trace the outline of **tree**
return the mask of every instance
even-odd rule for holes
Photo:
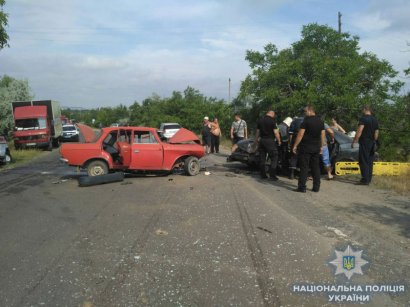
[[[222,131],[228,131],[231,119],[231,111],[230,106],[223,101],[212,97],[206,97],[197,90],[191,87],[187,87],[184,92],[174,91],[170,98],[162,98],[155,94],[144,100],[141,105],[137,102],[130,106],[130,121],[132,125],[143,126],[159,127],[160,123],[165,122],[176,122],[180,124],[184,127],[199,133],[201,129],[201,123],[204,116],[217,117],[220,123]]]
[[[362,105],[371,104],[377,111],[389,101],[397,101],[398,93],[403,83],[394,79],[397,75],[391,64],[384,60],[378,59],[376,55],[368,52],[360,53],[359,38],[346,33],[339,33],[330,27],[316,24],[310,24],[303,27],[300,40],[292,44],[290,48],[279,51],[274,44],[268,44],[262,52],[247,50],[246,57],[252,71],[242,83],[238,99],[242,100],[248,97],[252,97],[252,104],[243,110],[255,118],[272,105],[282,118],[295,115],[299,108],[309,103],[315,105],[318,113],[326,117],[337,116],[344,126],[351,128],[356,126],[358,113]]]
[[[8,41],[9,41],[9,37],[5,29],[7,27],[8,23],[8,14],[3,11],[3,7],[5,4],[5,0],[0,0],[0,50],[4,48],[9,46]]]
[[[4,75],[0,80],[0,132],[5,131],[10,131],[13,126],[13,122],[11,102],[15,101],[19,101],[32,100],[33,96],[27,80],[18,80],[6,75]]]

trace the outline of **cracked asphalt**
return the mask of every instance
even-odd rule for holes
[[[373,294],[367,306],[410,306],[409,280],[410,272],[410,201],[408,197],[370,187],[357,186],[342,177],[335,181],[323,181],[320,193],[293,193],[296,182],[281,177],[279,182],[261,180],[257,173],[238,163],[226,163],[226,155],[209,155],[202,159],[202,164],[211,175],[201,173],[194,177],[175,174],[163,177],[147,176],[143,177],[127,176],[123,182],[84,188],[78,187],[76,170],[58,162],[58,150],[44,155],[27,165],[0,173],[0,306],[320,306],[343,306],[342,303],[329,302],[326,293],[293,293],[293,286],[299,284],[330,285],[405,285],[406,292],[398,294]],[[335,258],[335,249],[344,250],[348,245],[363,251],[363,258],[370,262],[363,269],[364,275],[354,275],[350,281],[343,275],[334,276],[335,268],[328,263]]]

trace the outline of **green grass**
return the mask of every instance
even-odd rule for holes
[[[9,142],[8,146],[9,144],[10,153],[12,157],[12,162],[8,164],[1,167],[0,170],[10,169],[20,165],[24,164],[41,155],[44,154],[44,150],[34,149],[15,150],[13,142]]]

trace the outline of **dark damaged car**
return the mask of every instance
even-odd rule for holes
[[[351,147],[352,139],[348,136],[338,131],[334,131],[335,137],[335,143],[328,146],[332,165],[333,169],[337,162],[346,161],[358,161],[359,153],[359,145],[355,144],[353,148]],[[260,159],[259,151],[254,148],[254,139],[241,140],[243,141],[238,142],[238,148],[227,158],[228,162],[238,161],[246,164],[252,167],[258,167]],[[271,163],[268,159],[266,163]]]

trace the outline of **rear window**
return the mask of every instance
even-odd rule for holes
[[[176,124],[174,125],[166,125],[164,126],[164,130],[169,129],[180,129],[181,127],[180,125]]]
[[[77,129],[73,126],[63,126],[63,131],[74,131]]]

